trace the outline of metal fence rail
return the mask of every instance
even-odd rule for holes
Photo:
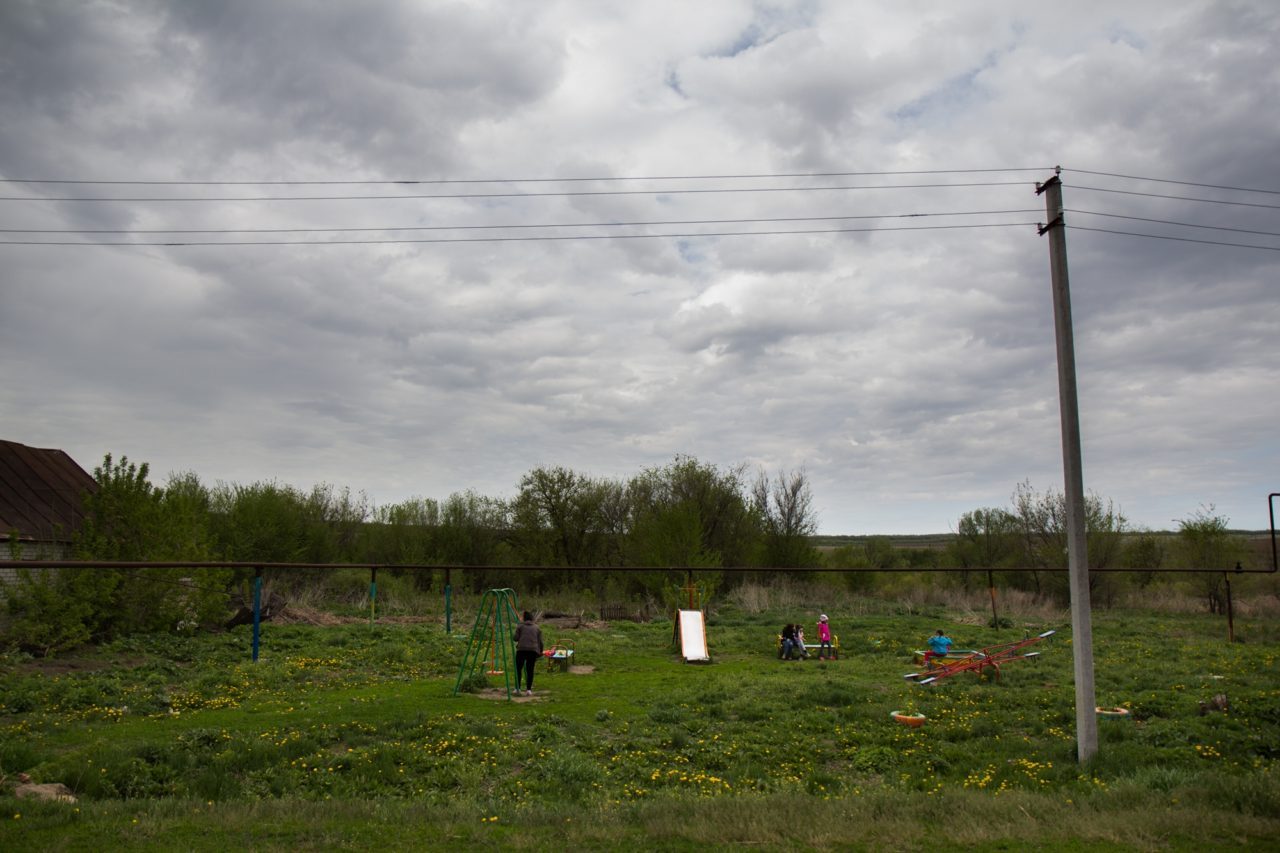
[[[338,563],[215,561],[116,561],[47,559],[43,560],[0,560],[0,577],[24,569],[82,568],[87,569],[239,569],[254,572],[252,620],[253,627],[252,654],[254,662],[259,658],[262,583],[265,570],[366,570],[370,572],[370,619],[375,619],[376,583],[378,570],[444,571],[445,631],[451,631],[452,572],[482,571],[499,573],[544,572],[681,573],[691,586],[695,573],[703,572],[771,574],[840,573],[986,573],[992,593],[993,622],[999,625],[992,576],[997,573],[1042,572],[1051,573],[1068,572],[1068,567],[1039,567],[1033,566],[1005,567],[955,566],[939,567],[841,567],[789,568],[736,566],[715,568],[682,566],[651,567],[637,566],[532,566],[510,565],[495,566],[452,564]],[[1245,569],[1239,563],[1232,569],[1201,567],[1153,569],[1110,567],[1088,569],[1089,573],[1220,574],[1274,574],[1279,569],[1273,505],[1280,492],[1269,495],[1271,518],[1272,567],[1264,569]],[[1230,598],[1230,585],[1227,581],[1229,635],[1234,638]]]

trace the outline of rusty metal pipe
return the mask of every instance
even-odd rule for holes
[[[983,567],[834,567],[790,568],[737,566],[716,568],[679,566],[646,567],[642,566],[539,566],[439,564],[259,562],[215,561],[115,561],[93,560],[2,560],[0,568],[109,568],[128,569],[161,568],[316,569],[384,569],[530,572],[535,571],[626,572],[726,572],[733,573],[786,571],[824,573],[940,573],[971,572]],[[1148,568],[1100,567],[1088,571],[1103,573],[1221,573],[1223,568]],[[993,567],[986,570],[994,572],[1066,572],[1066,567],[1024,567]],[[1264,569],[1238,569],[1235,574],[1272,574],[1277,572],[1277,566]]]

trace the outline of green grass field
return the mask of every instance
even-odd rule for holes
[[[1100,753],[1087,767],[1076,763],[1070,624],[1029,622],[997,632],[941,610],[909,613],[886,602],[857,617],[831,613],[844,653],[836,662],[778,662],[773,643],[780,624],[809,614],[745,614],[728,605],[713,609],[707,625],[712,664],[684,665],[674,652],[671,622],[590,624],[578,629],[545,628],[546,639],[574,642],[579,672],[539,672],[532,701],[452,693],[472,617],[460,613],[447,637],[440,622],[340,626],[264,625],[261,661],[251,664],[249,633],[135,639],[55,661],[0,658],[0,850],[461,849],[484,846],[517,849],[937,849],[1161,850],[1280,846],[1280,687],[1276,620],[1237,620],[1237,643],[1228,644],[1221,618],[1098,610],[1094,620],[1098,704],[1131,708],[1128,720],[1100,719]],[[1038,660],[1009,665],[1000,682],[963,675],[924,688],[904,681],[913,650],[938,626],[967,648],[1057,629]],[[12,792],[17,773],[71,787],[75,803],[16,799]],[[910,729],[889,719],[893,710],[924,713],[925,726]],[[1200,701],[1226,694],[1230,710],[1200,714]]]

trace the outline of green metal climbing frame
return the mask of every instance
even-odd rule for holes
[[[520,623],[518,600],[515,592],[508,588],[487,590],[482,597],[466,652],[463,658],[453,692],[457,695],[464,680],[479,672],[489,675],[503,675],[508,700],[512,695],[512,687],[518,676],[515,672],[515,651],[512,637],[515,629]]]

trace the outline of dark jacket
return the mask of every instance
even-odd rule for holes
[[[516,645],[517,651],[533,651],[539,654],[543,653],[543,641],[540,628],[531,621],[526,621],[518,625],[513,634],[513,640]]]

